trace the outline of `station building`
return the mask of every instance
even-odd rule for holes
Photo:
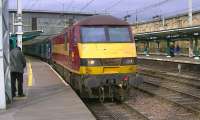
[[[62,31],[63,29],[64,28],[77,21],[84,18],[95,14],[91,13],[77,13],[63,12],[37,11],[27,10],[23,10],[23,16],[22,14],[23,24],[23,30],[24,32],[37,30],[41,30],[43,31],[43,35],[54,35]],[[16,32],[16,28],[14,24],[15,22],[16,24],[16,16],[17,18],[16,10],[10,10],[9,13],[9,28],[12,33],[14,33]]]
[[[135,23],[132,25],[133,31],[133,32],[137,37],[137,34],[147,33],[151,33],[157,31],[163,31],[167,32],[168,30],[171,31],[179,31],[180,28],[184,28],[188,29],[189,27],[196,27],[200,26],[200,11],[195,11],[197,12],[193,12],[193,17],[192,22],[193,22],[192,26],[189,25],[188,17],[188,13],[176,15],[177,16],[173,16],[166,18],[158,17],[155,19],[151,21]],[[167,40],[152,40],[148,42],[149,49],[149,53],[152,54],[161,54],[166,55],[167,45]],[[190,40],[194,38],[188,39],[183,39],[179,38],[181,39],[172,40],[172,44],[173,42],[174,46],[179,45],[181,49],[180,54],[181,55],[188,56],[189,49],[190,45]],[[139,54],[143,54],[145,49],[146,44],[145,40],[141,41],[138,40],[137,43],[137,51]],[[192,40],[192,47],[195,49],[196,46],[198,50],[199,49],[200,43],[198,43],[199,38],[197,38],[196,42]],[[175,34],[176,33],[172,34],[175,35]]]

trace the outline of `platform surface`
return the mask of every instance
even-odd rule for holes
[[[27,80],[28,78],[29,72],[25,72],[24,77],[24,86],[25,90],[24,90],[27,97],[23,98],[24,99],[16,98],[14,99],[13,104],[9,105],[7,110],[1,111],[0,112],[0,120],[95,120],[95,118],[76,94],[69,85],[65,85],[61,80],[50,67],[49,65],[36,59],[31,59],[30,62],[32,66],[33,76],[32,82],[31,82]],[[29,83],[30,86],[26,85]]]
[[[149,60],[147,59],[151,60],[166,61],[173,62],[184,63],[199,64],[200,64],[200,60],[196,60],[193,58],[182,56],[167,57],[163,55],[152,55],[148,56],[142,55],[138,55],[137,58],[140,59],[145,59]]]

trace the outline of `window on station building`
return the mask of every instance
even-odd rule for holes
[[[33,18],[32,19],[32,30],[37,30],[37,18],[35,17]]]

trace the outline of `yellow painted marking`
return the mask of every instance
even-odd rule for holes
[[[111,74],[126,73],[136,73],[137,71],[137,65],[133,65],[119,66],[80,66],[79,71],[74,70],[70,68],[65,65],[61,64],[63,63],[56,62],[56,64],[58,64],[62,66],[66,69],[77,74],[91,74],[95,75],[102,74]]]
[[[102,74],[112,74],[127,73],[136,73],[137,71],[137,65],[128,65],[124,66],[81,66],[80,69],[80,74],[91,74],[95,75]]]
[[[28,65],[28,87],[31,87],[33,83],[33,79],[32,70],[32,66],[29,60]]]

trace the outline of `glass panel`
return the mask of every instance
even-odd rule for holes
[[[117,27],[115,28],[108,28],[109,36],[110,38],[110,42],[127,42],[131,40],[130,38],[130,34],[128,28],[126,27]]]
[[[82,42],[101,42],[106,41],[105,29],[101,27],[82,27],[81,32],[82,30]]]

